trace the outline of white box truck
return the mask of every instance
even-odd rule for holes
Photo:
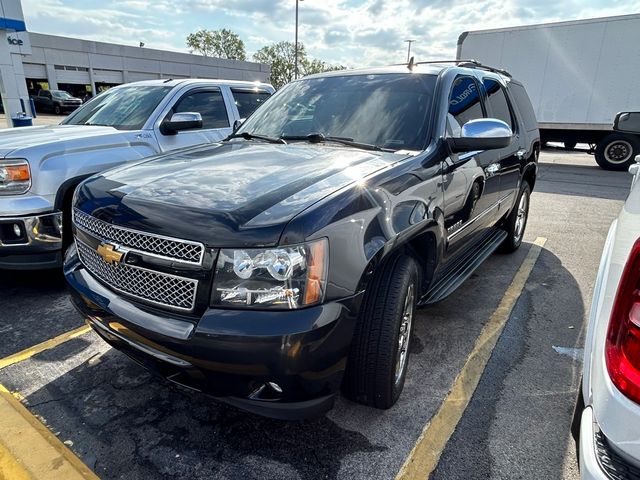
[[[598,163],[603,169],[626,170],[640,152],[640,136],[629,133],[613,132],[612,127],[617,112],[640,111],[640,14],[629,15],[508,28],[465,32],[459,36],[456,59],[473,59],[483,64],[505,69],[524,84],[533,104],[539,125],[542,142],[564,142],[565,148],[573,148],[578,143],[588,143]]]

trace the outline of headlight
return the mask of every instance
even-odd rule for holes
[[[242,308],[251,308],[294,309],[319,303],[323,301],[326,285],[328,246],[326,238],[305,244],[269,249],[221,249],[219,254],[215,272],[212,300],[212,305]]]
[[[0,160],[0,195],[13,195],[26,193],[29,189],[31,185],[31,179],[29,165],[26,160],[2,159],[4,160]]]

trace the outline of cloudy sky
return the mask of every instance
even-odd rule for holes
[[[417,59],[454,58],[457,38],[463,31],[623,14],[640,13],[640,0],[452,0],[305,0],[300,2],[300,38],[312,57],[352,67],[386,64],[407,60],[405,39],[416,39],[413,49]],[[29,31],[133,45],[142,40],[150,48],[186,51],[185,35],[201,28],[211,29],[228,28],[238,33],[245,42],[249,56],[265,44],[294,38],[295,0],[25,0],[21,0]]]

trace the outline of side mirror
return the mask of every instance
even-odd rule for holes
[[[497,119],[489,118],[487,119],[477,119],[469,121],[462,126],[460,136],[447,138],[447,142],[450,148],[453,153],[485,150],[505,148],[511,144],[513,133],[510,127],[504,122]]]
[[[169,121],[166,121],[161,124],[160,129],[161,133],[167,135],[173,135],[180,131],[192,129],[202,128],[203,124],[201,114],[197,112],[181,112],[179,113],[174,113]]]
[[[617,131],[624,132],[640,134],[640,112],[620,112],[615,117],[613,129]]]
[[[245,118],[241,118],[234,121],[233,126],[233,132],[235,133],[245,121],[246,120]]]

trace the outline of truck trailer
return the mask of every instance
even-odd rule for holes
[[[539,125],[542,142],[563,142],[566,149],[573,149],[577,143],[587,143],[597,162],[602,168],[610,170],[626,170],[633,162],[635,156],[640,154],[640,135],[613,131],[613,122],[618,111],[640,111],[640,50],[637,43],[640,38],[640,14],[628,15],[507,28],[464,32],[458,37],[457,60],[473,60],[506,70],[524,84],[533,104]]]

